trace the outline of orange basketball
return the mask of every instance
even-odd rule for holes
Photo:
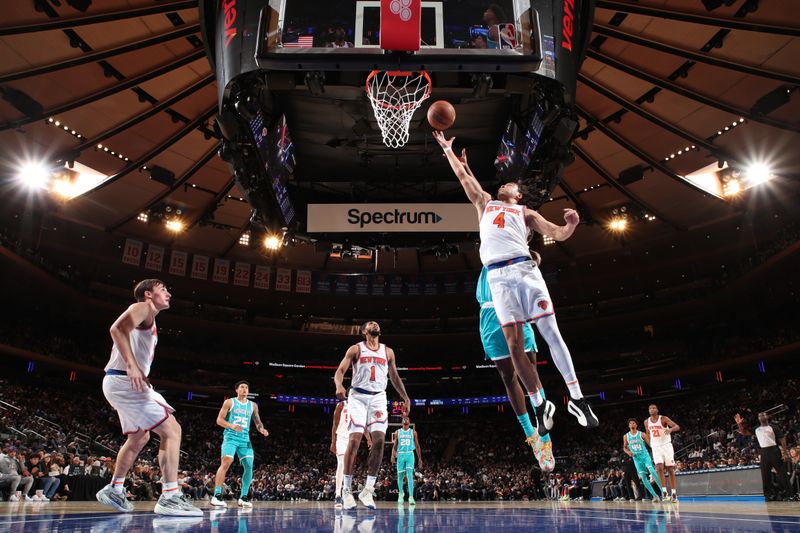
[[[433,128],[433,129],[442,131],[451,127],[455,121],[456,115],[454,107],[448,102],[444,100],[440,100],[432,103],[429,108],[427,114],[428,121]]]

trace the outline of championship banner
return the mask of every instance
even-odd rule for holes
[[[173,275],[185,276],[186,274],[187,263],[188,263],[187,253],[182,251],[173,250],[171,253],[170,263],[169,267],[168,272]]]
[[[331,292],[332,288],[331,283],[331,277],[323,272],[315,273],[316,277],[315,290],[317,292],[327,293]]]
[[[389,294],[392,296],[402,296],[403,292],[403,280],[402,276],[396,275],[391,278],[389,289]]]
[[[249,287],[250,281],[250,275],[251,265],[248,263],[236,262],[234,272],[234,279],[233,284],[237,286]]]
[[[365,296],[369,295],[369,285],[371,276],[363,274],[356,277],[355,284],[355,294],[358,295]]]
[[[212,278],[214,282],[223,283],[229,283],[229,276],[230,264],[229,260],[223,259],[214,259],[214,268]]]
[[[140,265],[142,250],[142,242],[134,239],[126,239],[125,245],[123,251],[122,262],[126,264],[137,266]]]
[[[194,255],[193,258],[191,273],[191,278],[198,279],[206,280],[208,277],[208,273],[209,259],[207,256],[199,255]]]
[[[164,247],[156,245],[149,244],[145,265],[145,268],[149,270],[161,271],[163,266],[164,252]]]
[[[283,292],[291,292],[291,270],[284,268],[278,268],[276,275],[276,290]]]
[[[470,204],[308,204],[307,228],[309,233],[376,232],[385,233],[408,232],[478,232],[478,218],[475,208]]]
[[[385,294],[386,280],[383,275],[376,275],[373,280],[371,291],[371,295],[376,296],[382,296]]]
[[[347,295],[351,294],[350,276],[344,275],[340,275],[336,277],[336,285],[335,292],[336,294]]]
[[[429,274],[425,277],[424,292],[425,295],[437,295],[439,291],[437,279],[434,275]]]
[[[270,288],[271,280],[271,269],[268,267],[259,265],[255,267],[254,288],[267,290]]]
[[[296,277],[295,291],[298,293],[310,293],[312,281],[311,280],[312,275],[310,271],[306,270],[298,270]]]

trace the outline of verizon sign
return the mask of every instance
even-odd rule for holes
[[[478,232],[478,217],[475,207],[470,204],[308,204],[307,228],[309,233],[368,232],[390,233],[395,232]]]

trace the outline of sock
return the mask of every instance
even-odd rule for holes
[[[112,486],[115,491],[120,494],[122,494],[125,492],[124,487],[125,477],[120,477],[122,478],[113,478],[112,482]]]
[[[676,489],[671,489],[671,493],[674,497],[676,494]]]
[[[374,489],[374,487],[376,480],[376,476],[372,476],[368,475],[366,481],[366,488],[369,489]]]
[[[352,482],[352,475],[343,475],[343,489],[348,490],[348,492],[351,488]]]
[[[535,411],[539,407],[544,403],[544,399],[540,392],[537,391],[533,393],[529,393],[529,399]]]
[[[640,475],[640,478],[643,484],[648,491],[654,498],[658,497],[658,496],[651,483],[647,474],[643,475]]]
[[[549,433],[544,436],[540,436],[540,439],[542,443],[550,442],[551,440],[550,434]]]
[[[533,427],[528,413],[517,416],[517,418],[525,434],[526,438],[532,436],[534,432],[534,428]]]
[[[242,499],[246,498],[249,493],[250,487],[253,477],[253,457],[243,457],[245,458],[240,458],[240,462],[243,467],[244,472],[243,473],[241,490],[240,494],[240,498]]]
[[[162,496],[167,498],[171,498],[179,494],[180,492],[178,489],[178,482],[164,482],[162,489]]]
[[[536,323],[537,327],[541,335],[547,343],[550,350],[553,361],[561,374],[569,389],[571,398],[576,400],[583,397],[577,378],[570,353],[561,335],[554,314],[540,318]]]
[[[409,498],[412,499],[414,498],[414,480],[413,471],[409,471],[408,473],[407,471],[408,486]]]
[[[397,473],[397,481],[399,493],[399,498],[402,498],[404,495],[404,491],[403,480],[405,475],[405,471],[401,470],[400,469]],[[409,478],[409,484],[413,483]]]
[[[543,401],[547,401],[546,400],[545,392],[543,388],[540,388],[539,391],[538,391],[541,396]]]
[[[214,496],[221,496],[222,492],[222,487],[220,486],[215,486],[214,491]]]
[[[659,489],[659,490],[662,494],[665,492],[662,486],[661,485],[660,480],[657,473],[654,469],[650,468],[649,467],[649,471]]]

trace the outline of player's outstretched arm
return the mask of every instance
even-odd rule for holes
[[[230,398],[225,400],[219,412],[217,417],[216,422],[219,426],[227,429],[231,429],[237,432],[241,432],[244,429],[239,425],[230,423],[226,419],[229,412],[233,406],[233,402]]]
[[[411,401],[407,393],[397,370],[394,351],[390,348],[386,348],[388,363],[388,374],[394,388],[402,398],[404,403],[404,414],[409,414],[411,407]]]
[[[269,433],[264,426],[260,418],[258,404],[253,403],[253,411],[252,415],[257,431],[266,437],[270,434]]]
[[[491,200],[491,196],[483,190],[479,182],[467,169],[458,156],[453,152],[452,145],[455,138],[445,139],[444,134],[438,130],[433,132],[434,137],[442,148],[452,169],[456,175],[460,182],[471,203],[482,213],[487,202]],[[461,154],[465,157],[465,151]]]
[[[118,349],[126,365],[126,371],[133,390],[139,392],[143,392],[148,385],[143,372],[136,362],[130,342],[130,334],[136,327],[145,322],[152,323],[152,309],[150,304],[146,302],[137,302],[128,307],[117,319],[112,325],[109,330],[111,338]]]
[[[549,221],[536,211],[526,208],[525,217],[527,226],[532,230],[543,235],[550,237],[557,241],[563,241],[568,239],[573,233],[580,221],[578,213],[573,209],[564,209],[564,215],[565,225],[561,226],[555,224]]]
[[[334,377],[334,381],[336,389],[336,397],[340,400],[346,400],[347,392],[343,385],[344,376],[347,370],[351,365],[358,352],[358,345],[352,345],[346,352],[335,373]]]
[[[423,468],[423,461],[421,453],[421,448],[416,430],[414,430],[415,452],[416,450],[417,459],[419,468]]]

